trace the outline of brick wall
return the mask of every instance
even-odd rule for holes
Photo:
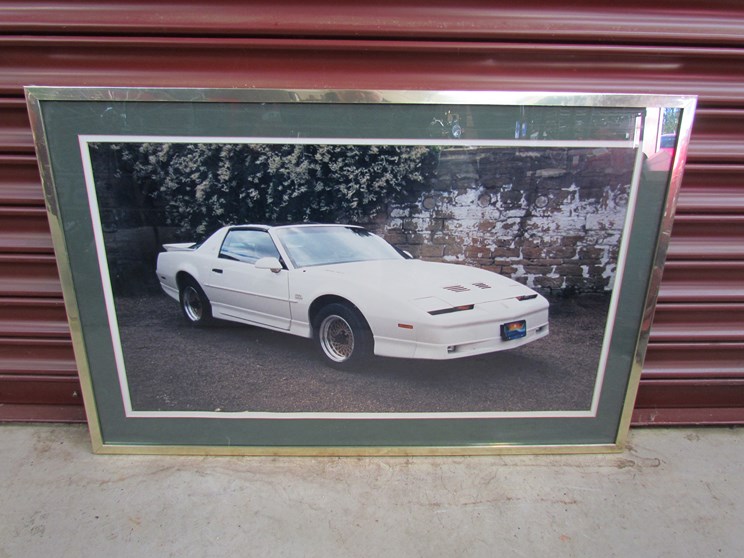
[[[456,148],[442,150],[435,180],[429,186],[413,193],[405,202],[395,204],[371,226],[394,244],[423,259],[476,265],[514,278],[536,289],[553,294],[606,291],[612,288],[620,239],[626,211],[634,157],[632,150],[542,148],[538,149],[491,148],[469,149]]]

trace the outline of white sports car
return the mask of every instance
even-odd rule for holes
[[[157,275],[164,291],[179,302],[184,316],[193,324],[203,324],[215,318],[244,323],[315,339],[322,355],[335,367],[348,367],[372,354],[391,357],[430,359],[451,359],[519,347],[548,334],[548,300],[524,285],[494,273],[462,265],[427,262],[414,259],[363,228],[354,226],[304,224],[287,226],[244,225],[223,227],[201,243],[166,244],[158,257]]]

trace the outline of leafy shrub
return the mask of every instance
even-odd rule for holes
[[[202,144],[147,143],[110,145],[111,150],[118,151],[123,172],[130,172],[134,180],[164,212],[167,224],[179,226],[182,232],[202,235],[226,224],[318,221],[359,222],[374,216],[384,208],[387,201],[396,201],[406,190],[423,184],[436,154],[433,148],[424,146],[352,145],[246,144]]]

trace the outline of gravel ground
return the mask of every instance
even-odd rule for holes
[[[609,296],[593,295],[551,300],[549,336],[525,346],[492,354],[448,361],[434,361],[376,358],[355,372],[338,371],[325,365],[316,354],[313,341],[249,326],[225,322],[206,328],[194,328],[183,320],[177,303],[163,294],[144,297],[118,297],[116,305],[128,381],[134,410],[320,412],[435,412],[575,410],[589,408],[594,387]]]

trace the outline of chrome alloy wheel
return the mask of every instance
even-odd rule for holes
[[[204,309],[201,298],[195,287],[191,285],[187,285],[183,290],[182,303],[184,312],[189,319],[193,322],[199,322],[202,318],[204,314]]]
[[[348,322],[343,318],[337,315],[333,314],[326,317],[322,322],[319,329],[319,337],[320,345],[325,355],[334,362],[340,363],[350,359],[354,351],[354,333]]]

